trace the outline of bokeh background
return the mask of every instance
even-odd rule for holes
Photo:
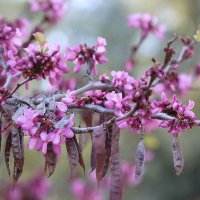
[[[168,31],[165,39],[161,41],[151,34],[146,41],[145,41],[136,56],[138,63],[131,73],[137,78],[151,65],[151,58],[154,57],[158,60],[162,61],[163,55],[162,50],[167,41],[176,34],[187,35],[194,35],[200,24],[200,0],[106,0],[69,0],[65,18],[57,24],[49,29],[45,34],[49,43],[55,44],[60,43],[63,49],[68,46],[84,43],[95,44],[97,36],[102,36],[106,38],[108,43],[107,50],[107,56],[110,61],[103,67],[101,66],[100,72],[108,73],[112,69],[116,70],[120,69],[124,69],[126,59],[130,53],[131,46],[137,42],[139,38],[139,31],[128,28],[127,21],[127,15],[139,12],[147,12],[158,17],[161,23],[166,25]],[[152,133],[152,139],[148,144],[155,152],[155,158],[146,165],[146,171],[143,182],[139,186],[125,188],[123,199],[130,200],[136,199],[141,200],[200,200],[200,128],[194,128],[185,132],[181,137],[181,141],[185,162],[184,173],[177,177],[173,167],[171,149],[171,143],[172,137],[168,134],[166,130],[157,130]],[[50,200],[73,200],[74,198],[70,192],[69,175],[69,170],[67,156],[64,148],[62,155],[59,160],[56,170],[50,180],[52,184],[52,188],[49,194],[45,199]],[[20,17],[27,17],[36,24],[41,20],[40,14],[30,14],[27,9],[27,0],[0,0],[0,15],[10,20]],[[36,172],[44,166],[43,157],[40,153],[26,149],[26,157],[24,171],[20,181],[26,180],[33,176]],[[120,142],[122,159],[133,161],[135,156],[135,148],[139,138],[136,134],[131,134],[127,131],[122,133]],[[199,88],[182,97],[182,100],[187,103],[189,98],[195,100],[195,112],[200,119],[200,81],[195,81],[195,88]],[[10,180],[6,174],[5,165],[0,161],[0,191]],[[199,58],[199,49],[197,46],[196,58],[191,61],[187,61],[182,68],[186,73],[192,72]],[[89,171],[89,160],[91,144],[87,143],[84,149],[84,157],[87,164],[87,171]],[[36,89],[40,87],[40,83],[35,82],[32,87]],[[84,176],[80,168],[80,175],[84,180],[88,175]],[[108,195],[105,191],[105,199],[108,199]],[[42,83],[42,88],[46,87],[45,83]],[[181,47],[177,44],[177,51]]]

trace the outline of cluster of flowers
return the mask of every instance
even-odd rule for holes
[[[150,32],[157,34],[155,35],[161,39],[164,37],[165,30],[165,26],[161,25],[158,24],[158,20],[157,17],[151,15],[147,13],[143,14],[144,13],[139,13],[131,15],[128,18],[128,23],[129,27],[134,28],[139,28],[141,31],[142,37],[146,37]]]
[[[178,102],[177,97],[174,95],[171,101],[167,98],[165,93],[163,92],[161,95],[161,101],[153,101],[151,105],[152,107],[152,111],[154,114],[161,113],[165,113],[175,118],[173,119],[162,121],[161,120],[160,126],[164,128],[169,128],[169,133],[176,135],[177,134],[183,133],[184,130],[190,128],[194,125],[195,125],[196,116],[195,116],[194,112],[190,111],[192,110],[194,106],[194,102],[190,100],[189,101],[189,105],[187,106],[180,102]]]
[[[72,61],[75,63],[74,72],[77,73],[81,71],[82,65],[87,64],[88,64],[89,68],[89,73],[92,72],[94,76],[98,74],[96,66],[96,64],[103,64],[107,62],[108,62],[108,60],[104,55],[106,52],[105,45],[106,47],[107,43],[105,39],[101,37],[98,37],[97,39],[97,43],[95,46],[89,47],[85,44],[81,44],[75,47],[68,47],[67,50],[67,59],[68,61]]]
[[[19,48],[22,46],[23,42],[22,38],[25,38],[28,34],[27,27],[28,29],[29,23],[26,19],[19,19],[11,23],[2,18],[0,18],[0,35],[1,57],[0,61],[1,59],[0,71],[2,76],[6,81],[7,75],[6,70],[6,66],[10,68],[9,71],[12,75],[13,74],[17,71],[12,67],[15,65],[15,58],[19,53]]]
[[[43,173],[38,173],[30,179],[26,181],[20,183],[15,186],[14,191],[13,189],[13,185],[11,184],[7,185],[1,192],[0,190],[0,198],[10,200],[15,200],[30,199],[34,199],[41,200],[45,198],[48,194],[51,188],[51,184],[50,183],[42,174]]]
[[[47,1],[39,0],[29,0],[30,8],[33,13],[41,11],[44,13],[45,21],[46,21],[52,24],[57,22],[64,17],[65,12],[66,8],[66,4],[65,4],[64,0],[45,0]]]
[[[85,183],[85,182],[79,179],[76,179],[72,181],[71,187],[72,193],[76,200],[88,199],[89,200],[102,200],[104,199],[102,193],[99,193],[97,196],[97,192],[93,184],[93,188],[90,184],[90,186],[86,184]]]
[[[27,36],[27,27],[29,26],[29,22],[25,19],[19,19],[11,23],[6,21],[4,18],[0,18],[0,45],[4,47],[5,49],[10,50],[14,49],[13,50],[17,51],[16,47],[17,47],[21,46],[22,42],[21,37],[23,36]]]
[[[60,54],[60,50],[59,46],[58,46],[53,49],[50,48],[46,43],[44,47],[37,45],[30,44],[27,48],[24,49],[26,54],[20,58],[19,59],[16,64],[15,68],[22,73],[25,78],[28,78],[37,79],[49,77],[49,80],[52,85],[57,85],[58,83],[61,79],[63,73],[67,73],[70,71],[69,70],[65,62],[65,61],[64,57]]]
[[[24,111],[22,115],[18,117],[15,121],[17,125],[21,127],[25,135],[29,136],[28,148],[32,149],[35,148],[37,149],[35,150],[42,151],[45,155],[47,151],[47,146],[50,141],[53,145],[53,150],[55,154],[60,155],[61,151],[61,149],[60,145],[64,143],[65,143],[66,139],[73,138],[74,134],[71,129],[71,128],[74,124],[74,114],[73,114],[67,119],[67,123],[61,128],[56,128],[56,124],[50,116],[43,115],[36,111],[31,109],[24,109]]]
[[[174,72],[170,72],[170,75],[166,77],[168,78],[164,80],[164,82],[159,84],[155,86],[154,91],[154,92],[159,94],[163,91],[167,92],[165,93],[167,94],[171,94],[175,92],[176,92],[181,95],[185,95],[191,88],[193,79],[192,75],[187,74],[183,73],[178,74]]]

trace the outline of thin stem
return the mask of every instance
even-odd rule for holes
[[[85,92],[92,90],[105,90],[112,91],[121,92],[120,90],[115,87],[111,85],[105,84],[107,83],[95,82],[89,82],[88,84],[76,90],[71,93],[73,95],[79,95]],[[34,99],[33,102],[36,105],[40,104],[41,102],[45,101],[46,104],[48,104],[51,99],[52,98],[36,98],[38,99]],[[54,96],[55,100],[58,101],[59,101],[67,95],[65,94],[57,94],[55,95]]]
[[[10,98],[21,86],[30,81],[34,79],[30,78],[27,78],[27,79],[22,82],[23,83],[18,83],[16,87],[14,89],[8,96],[7,98]]]
[[[129,112],[122,116],[117,118],[116,121],[120,121],[132,116],[136,111],[139,107],[139,104],[136,104]]]
[[[70,109],[84,109],[95,112],[102,114],[111,114],[113,115],[115,111],[114,109],[108,109],[98,105],[88,104],[81,106],[72,105],[68,105],[66,106]]]

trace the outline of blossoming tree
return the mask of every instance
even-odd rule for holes
[[[23,172],[24,158],[24,136],[29,138],[27,145],[29,149],[35,149],[44,155],[45,163],[45,172],[47,176],[51,176],[56,166],[57,158],[61,153],[61,146],[65,144],[71,171],[71,179],[75,178],[78,164],[85,170],[83,154],[82,135],[87,133],[90,137],[92,145],[91,154],[91,171],[96,170],[96,179],[99,185],[103,177],[110,172],[110,200],[122,199],[122,192],[123,184],[122,179],[125,175],[121,173],[120,148],[119,142],[121,129],[129,129],[136,132],[140,138],[136,151],[135,162],[135,180],[141,180],[144,171],[145,155],[144,137],[149,126],[167,128],[173,139],[172,148],[174,166],[178,176],[182,173],[184,161],[179,138],[184,131],[200,124],[193,111],[194,101],[190,100],[188,106],[178,100],[179,95],[188,93],[192,86],[192,82],[200,73],[200,65],[197,66],[193,75],[184,74],[179,71],[183,62],[194,56],[196,42],[200,37],[198,31],[194,38],[188,37],[176,36],[166,44],[163,54],[165,58],[160,62],[153,58],[151,67],[137,80],[128,73],[135,67],[135,55],[143,42],[152,32],[160,39],[164,38],[165,27],[159,24],[157,18],[148,14],[134,14],[128,17],[128,27],[140,29],[141,35],[139,42],[132,49],[124,70],[120,71],[113,71],[109,74],[98,75],[98,67],[109,61],[106,57],[106,38],[98,37],[95,45],[80,44],[74,47],[66,47],[66,52],[61,52],[59,45],[53,47],[46,41],[44,33],[48,27],[53,25],[63,17],[66,6],[63,0],[30,0],[30,12],[43,12],[43,21],[33,29],[30,35],[27,31],[29,23],[26,19],[18,19],[12,23],[0,17],[0,128],[0,139],[5,136],[6,140],[4,152],[6,165],[8,173],[12,178],[14,186]],[[24,86],[27,90],[32,80],[40,80],[47,79],[52,86],[54,92],[44,93],[38,93],[28,97],[18,93],[18,89]],[[70,72],[69,63],[73,63],[73,72],[78,74],[83,71],[88,80],[87,84],[78,87],[73,77],[66,81],[62,79],[64,75]],[[172,46],[176,42],[180,42],[183,47],[179,55]],[[13,173],[10,170],[10,162],[11,152],[14,159]],[[77,112],[83,116],[84,126],[80,126]],[[132,170],[127,163],[126,168]],[[80,183],[74,181],[74,185]]]

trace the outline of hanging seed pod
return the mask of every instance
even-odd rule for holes
[[[137,146],[136,154],[135,159],[135,166],[136,164],[135,171],[135,178],[138,180],[142,178],[144,171],[145,155],[144,139],[142,138],[139,142]]]
[[[79,164],[83,169],[85,174],[85,163],[84,162],[82,153],[83,149],[81,151],[80,146],[77,140],[76,135],[74,135],[73,139],[75,144],[78,151],[78,158]]]
[[[5,161],[6,166],[8,174],[9,174],[9,177],[11,175],[10,168],[10,156],[12,144],[11,145],[12,141],[11,134],[12,136],[11,132],[10,132],[6,140],[5,147],[4,155]]]
[[[66,147],[68,156],[69,164],[71,172],[71,178],[74,178],[76,176],[78,163],[79,156],[78,154],[78,150],[76,146],[75,141],[74,142],[73,138],[69,139],[67,139],[66,142]]]
[[[172,149],[173,159],[174,167],[176,171],[176,174],[179,175],[180,175],[183,169],[184,163],[183,153],[182,152],[181,147],[178,136],[174,136],[173,138],[172,145]]]
[[[94,148],[95,155],[96,161],[96,178],[98,183],[100,182],[103,176],[103,172],[105,159],[105,131],[103,125],[102,125],[95,129],[95,131],[93,133],[93,140],[92,144]]]
[[[111,147],[111,173],[110,190],[110,195],[109,199],[112,200],[121,200],[122,198],[122,174],[121,165],[119,143],[119,139],[120,131],[116,124],[113,124],[112,131],[112,137],[111,135],[112,140]]]
[[[14,160],[15,159],[21,160],[23,156],[22,147],[19,129],[15,126],[13,126],[11,130],[12,136],[12,148]]]
[[[20,128],[17,127],[13,125],[11,131],[11,142],[13,155],[14,161],[13,181],[13,188],[17,182],[23,171],[24,159],[24,155],[23,138],[23,134]]]
[[[52,145],[52,143],[48,143],[47,148],[47,153],[45,155],[45,172],[47,177],[50,177],[53,173],[56,167],[57,161],[57,157],[53,150]]]
[[[110,165],[111,150],[111,146],[112,140],[111,142],[112,130],[112,125],[110,128],[109,126],[106,130],[106,134],[105,149],[105,155],[106,153],[105,158],[105,160],[103,173],[103,177],[105,176],[108,170]]]

